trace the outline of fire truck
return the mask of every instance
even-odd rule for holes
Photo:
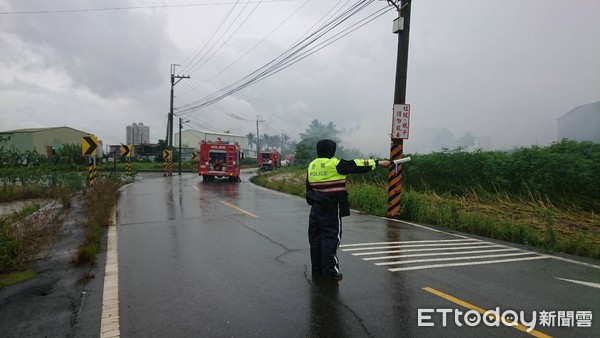
[[[199,151],[199,167],[198,174],[203,177],[203,181],[213,181],[217,178],[227,177],[230,182],[240,182],[240,164],[243,154],[238,143],[230,141],[218,141],[214,142],[210,141],[201,141]]]
[[[258,158],[258,165],[259,169],[269,171],[273,170],[277,168],[281,167],[281,156],[279,152],[272,150],[265,150],[267,151],[260,152]]]

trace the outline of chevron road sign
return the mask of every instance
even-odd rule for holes
[[[132,145],[127,145],[121,144],[121,146],[120,148],[122,156],[127,157],[131,157],[132,155]]]
[[[82,155],[87,156],[96,156],[97,154],[98,142],[98,138],[97,136],[89,135],[91,136],[86,136],[82,137]]]

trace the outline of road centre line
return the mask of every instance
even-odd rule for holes
[[[432,243],[455,242],[467,242],[480,241],[475,239],[454,239],[450,240],[424,240],[406,241],[384,242],[365,243],[349,244],[343,244],[339,246],[340,248],[353,247],[365,246],[376,245],[384,245],[389,244],[387,245],[399,244],[422,243]]]
[[[383,251],[352,253],[352,255],[356,256],[371,255],[382,254],[399,253],[410,252],[431,251],[454,250],[471,249],[469,248],[477,249],[482,248],[505,247],[505,246],[483,242],[474,244],[464,245],[454,247],[430,248],[408,249],[399,250]],[[341,251],[346,251],[345,249]]]
[[[471,262],[451,263],[439,264],[416,266],[400,268],[394,268],[388,269],[388,271],[395,272],[403,271],[416,270],[436,268],[441,268],[461,266],[479,265],[494,264],[512,262],[522,261],[543,259],[547,259],[548,257],[537,255],[538,256],[531,257],[519,258],[498,260],[482,261]]]
[[[435,256],[456,255],[478,253],[483,253],[500,252],[513,251],[520,250],[515,248],[507,248],[505,249],[481,250],[468,251],[450,252],[425,253],[413,254],[401,255],[387,256],[375,257],[371,257],[363,258],[363,260],[368,261],[375,260],[394,259],[403,258],[418,257]]]
[[[440,244],[436,243],[434,244],[429,243],[425,244],[417,244],[395,245],[388,246],[370,247],[356,248],[344,249],[341,250],[345,251],[360,251],[371,250],[392,249],[408,248],[423,247],[436,247],[455,246],[458,244],[454,243],[444,243]],[[461,243],[458,245],[475,244],[488,244],[485,242],[476,242],[472,243]]]
[[[401,261],[384,262],[378,263],[374,264],[380,266],[391,265],[395,265],[408,264],[429,262],[442,261],[464,260],[471,259],[495,258],[500,257],[519,256],[535,254],[530,252],[517,252],[519,253],[499,254],[488,255],[468,256],[436,258],[420,259]]]
[[[487,312],[486,310],[447,294],[437,290],[430,287],[426,287],[422,289],[428,292],[462,307],[475,311],[483,315]],[[512,327],[518,330],[535,337],[542,338],[550,338],[550,336],[534,329],[527,333],[528,328],[520,324],[514,325],[507,325],[513,321],[509,322],[503,317],[501,317],[500,320],[503,324],[509,327]],[[494,314],[488,313],[487,317],[495,321],[496,317]]]
[[[221,203],[229,207],[239,211],[243,213],[253,217],[258,218],[258,216],[244,210],[238,207],[227,202],[221,200],[220,203]]]

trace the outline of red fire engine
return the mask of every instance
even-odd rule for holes
[[[243,156],[240,147],[236,142],[228,141],[207,142],[201,141],[199,151],[199,167],[198,174],[202,176],[204,181],[213,181],[217,178],[227,177],[230,182],[240,182],[240,162]]]
[[[281,156],[279,152],[272,150],[267,150],[260,153],[258,157],[258,165],[259,169],[264,170],[270,171],[277,168],[281,167]]]

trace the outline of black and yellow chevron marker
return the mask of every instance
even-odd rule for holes
[[[126,176],[131,176],[131,165],[129,159],[127,159],[126,166]]]
[[[88,184],[91,188],[93,185],[93,179],[92,181],[93,175],[93,165],[91,160],[89,161],[88,170]]]
[[[402,182],[402,164],[398,164],[396,172],[396,166],[392,165],[389,170],[388,181],[388,198],[387,217],[393,217],[399,215],[400,211],[400,203],[402,188],[401,184]],[[390,161],[393,161],[402,158],[403,144],[401,142],[397,144],[395,143],[391,145],[390,156]]]
[[[97,167],[96,165],[92,165],[92,171],[91,182],[91,186],[94,186],[96,184],[97,172]]]
[[[168,162],[169,161],[165,161],[163,167],[163,176],[167,176]]]

